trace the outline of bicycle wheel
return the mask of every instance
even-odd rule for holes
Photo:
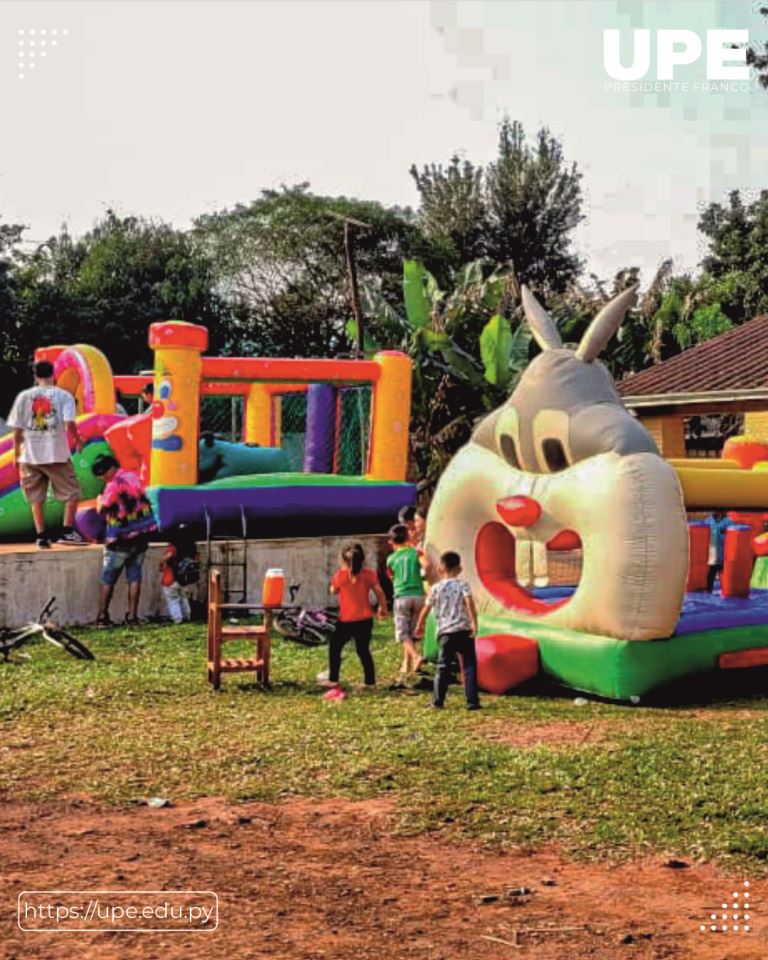
[[[0,654],[7,663],[10,653],[23,645],[29,635],[26,630],[4,630],[0,635]]]
[[[308,624],[302,626],[300,634],[292,639],[301,644],[307,646],[320,646],[327,643],[331,634]]]
[[[297,639],[300,635],[300,631],[296,616],[289,613],[284,613],[274,617],[273,624],[275,630],[285,638],[293,640]]]
[[[57,646],[77,659],[86,660],[94,660],[95,658],[91,651],[79,640],[61,629],[46,628],[43,632],[45,639]]]
[[[42,630],[39,624],[33,623],[20,628],[10,629],[5,628],[0,636],[0,654],[7,660],[10,652],[21,647],[28,641],[39,635]]]

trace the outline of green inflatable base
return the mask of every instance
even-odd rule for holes
[[[29,506],[24,499],[21,489],[17,486],[4,493],[0,493],[0,540],[17,542],[34,537],[34,529]],[[82,491],[82,500],[94,499],[101,491],[104,485],[92,475],[91,466],[98,455],[112,452],[106,442],[99,440],[87,443],[81,452],[73,455],[72,460]],[[63,517],[63,505],[53,499],[50,493],[44,507],[44,514],[47,529],[54,529],[61,524]]]
[[[717,669],[719,655],[726,652],[768,647],[768,624],[703,631],[652,641],[629,641],[593,635],[504,616],[481,616],[479,635],[514,634],[533,638],[538,642],[541,671],[576,690],[619,701],[640,699],[651,691],[688,675],[706,673]],[[424,655],[429,659],[437,659],[437,645],[434,623],[430,617],[424,641]]]

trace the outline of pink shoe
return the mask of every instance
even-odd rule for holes
[[[323,699],[327,701],[340,701],[346,698],[346,695],[343,689],[339,686],[335,686],[324,695]]]

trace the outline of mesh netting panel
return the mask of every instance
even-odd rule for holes
[[[577,586],[581,578],[583,555],[581,550],[574,550],[565,552],[557,551],[548,551],[547,555],[549,583],[553,586]]]
[[[221,439],[232,441],[238,441],[242,440],[243,418],[243,397],[232,397],[204,395],[201,399],[201,433],[211,432]]]
[[[298,472],[302,471],[305,445],[307,401],[305,393],[290,393],[282,395],[281,402],[281,423],[282,447],[289,461],[289,470]]]
[[[341,392],[341,416],[338,455],[338,473],[344,475],[360,475],[366,473],[370,427],[371,391],[370,386],[366,386],[343,388]]]

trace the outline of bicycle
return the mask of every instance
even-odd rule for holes
[[[325,644],[336,629],[338,614],[337,610],[326,608],[306,608],[298,606],[289,606],[281,609],[274,617],[273,626],[284,638],[308,646],[319,646]],[[296,595],[301,587],[301,583],[290,585],[288,589],[289,595],[289,604],[294,604]]]
[[[0,627],[0,653],[7,664],[11,652],[18,649],[32,640],[41,637],[77,659],[84,660],[94,660],[95,656],[91,652],[83,643],[53,622],[51,618],[55,610],[56,597],[52,597],[42,610],[37,620],[18,628]]]

